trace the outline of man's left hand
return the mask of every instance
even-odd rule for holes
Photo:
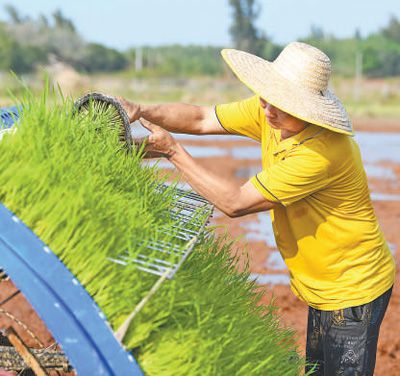
[[[159,158],[164,157],[168,159],[172,157],[176,152],[178,143],[172,136],[169,132],[158,126],[148,121],[143,118],[138,119],[142,125],[152,133],[145,139],[146,144],[144,149],[145,153],[144,158]]]

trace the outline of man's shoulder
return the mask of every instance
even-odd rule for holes
[[[319,155],[319,157],[325,160],[329,166],[329,174],[342,174],[344,170],[349,171],[359,171],[363,169],[363,165],[359,148],[354,138],[354,137],[336,132],[325,130],[314,142],[312,148],[315,153]]]
[[[362,165],[358,148],[353,137],[328,130],[321,127],[316,133],[302,142],[300,147],[296,147],[291,150],[290,156],[299,158],[305,162],[302,163],[311,164],[329,170],[329,174],[339,172],[343,166],[347,166],[351,165],[360,167]]]
[[[351,156],[356,145],[354,138],[351,136],[321,128],[320,134],[317,134],[308,144],[308,146],[313,148],[315,151],[324,155],[330,159],[336,159],[337,157],[344,158]]]
[[[261,107],[257,96],[253,96],[246,99],[229,103],[217,105],[215,108],[215,112],[218,119],[223,128],[225,128],[229,133],[243,135],[252,138],[257,141],[261,140],[263,124],[262,119]]]

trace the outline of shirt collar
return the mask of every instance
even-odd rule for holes
[[[312,124],[309,125],[299,133],[283,140],[279,141],[281,136],[281,131],[273,129],[274,135],[276,140],[278,141],[276,149],[274,152],[274,156],[281,152],[291,149],[292,147],[300,145],[309,139],[311,139],[323,132],[325,129],[319,126]]]

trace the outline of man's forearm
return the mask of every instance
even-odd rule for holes
[[[235,204],[240,193],[240,186],[237,185],[212,173],[200,165],[196,161],[180,144],[177,144],[176,151],[169,159],[184,176],[186,181],[190,184],[193,189],[204,197],[224,213],[230,216],[234,216]]]
[[[184,175],[187,181],[192,187],[196,191],[202,195],[227,215],[231,217],[236,217],[256,212],[269,210],[275,206],[275,202],[268,201],[256,188],[250,180],[241,187],[234,181],[228,181],[210,172],[196,162],[186,151],[179,142],[174,139],[169,132],[158,125],[156,125],[143,118],[142,123],[151,133],[147,140],[145,151],[150,153],[168,158]]]
[[[201,135],[208,134],[226,134],[227,132],[221,125],[218,120],[213,106],[199,106],[181,103],[175,103],[151,105],[145,105],[132,102],[121,97],[117,97],[127,114],[131,123],[142,118],[152,123],[160,126],[165,130],[176,133],[197,134]]]
[[[140,116],[151,122],[159,125],[163,128],[171,132],[177,133],[196,134],[202,134],[202,129],[201,125],[204,120],[204,110],[202,107],[198,106],[181,103],[171,103],[167,104],[147,105],[140,105]]]

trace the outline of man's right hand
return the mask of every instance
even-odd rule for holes
[[[121,104],[125,110],[129,118],[130,123],[132,123],[137,120],[141,117],[141,111],[140,104],[137,104],[133,102],[127,100],[122,97],[116,97],[116,98]]]

